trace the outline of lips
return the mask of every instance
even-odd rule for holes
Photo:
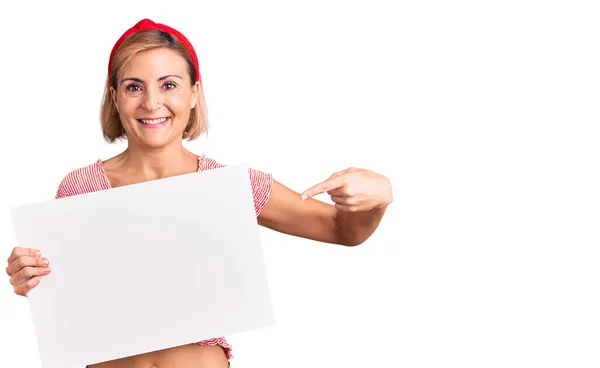
[[[156,125],[164,123],[170,119],[169,117],[161,117],[163,118],[145,119],[136,119],[141,123],[147,125]]]

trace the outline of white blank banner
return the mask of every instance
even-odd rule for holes
[[[238,165],[184,175],[13,208],[12,213],[16,237],[21,246],[39,249],[50,261],[52,272],[28,295],[43,368],[71,368],[186,344],[275,325],[247,167]]]

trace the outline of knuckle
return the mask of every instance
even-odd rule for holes
[[[34,276],[34,269],[31,267],[24,267],[22,271],[22,275],[26,278],[28,278]]]
[[[24,296],[26,294],[26,290],[25,290],[23,285],[18,285],[14,287],[14,290],[15,294]]]
[[[25,284],[28,290],[36,286],[39,281],[39,277],[34,277],[26,282]]]
[[[7,259],[7,263],[10,263],[12,258],[13,258],[16,253],[16,248],[17,250],[16,246],[11,252],[8,258]]]
[[[21,271],[15,272],[10,276],[14,279],[15,283],[16,284],[20,283],[20,280],[22,280],[26,278],[24,275],[23,270],[19,270]]]
[[[41,279],[40,277],[37,277],[33,278],[26,283],[27,287],[27,291],[29,291],[34,288],[40,283]]]

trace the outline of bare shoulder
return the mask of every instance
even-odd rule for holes
[[[114,156],[104,160],[100,160],[96,161],[100,164],[101,164],[102,168],[106,173],[110,173],[118,171],[123,165],[124,151]]]
[[[127,181],[123,178],[124,174],[123,171],[124,167],[123,162],[123,152],[117,155],[104,160],[99,162],[99,166],[101,167],[102,173],[105,177],[108,183],[112,183],[117,186],[126,185]]]
[[[115,156],[114,156],[104,160],[100,160],[100,162],[105,170],[109,170],[113,169],[118,166],[119,158],[122,155],[120,154]]]

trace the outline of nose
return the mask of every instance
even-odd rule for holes
[[[149,111],[151,111],[155,110],[161,106],[162,102],[162,97],[160,93],[152,90],[147,90],[142,100],[142,102],[141,107]]]

